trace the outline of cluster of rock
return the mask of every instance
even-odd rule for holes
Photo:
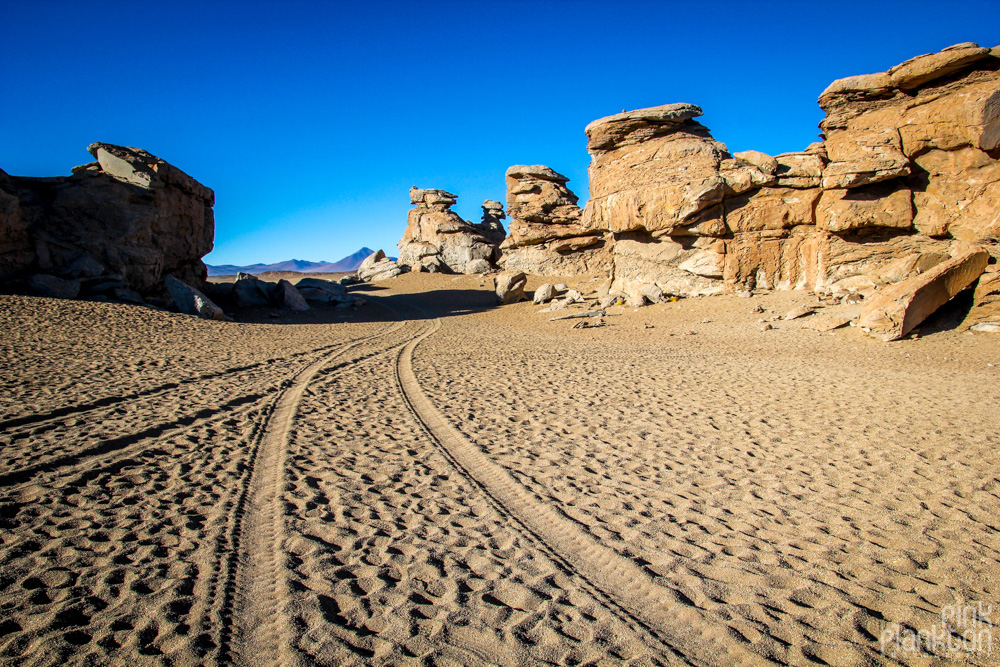
[[[566,185],[568,178],[543,165],[514,165],[506,171],[507,211],[510,221],[509,235],[500,245],[501,254],[499,265],[507,271],[521,271],[535,275],[563,275],[580,273],[607,272],[611,267],[611,257],[607,246],[608,234],[581,226],[583,212],[577,204],[578,198]]]
[[[614,115],[591,123],[586,129],[592,161],[590,169],[591,195],[581,222],[584,228],[612,234],[614,286],[627,293],[650,283],[671,294],[696,295],[767,288],[867,293],[929,269],[975,243],[997,254],[1000,221],[995,210],[1000,197],[1000,163],[996,158],[1000,132],[1000,62],[997,51],[965,44],[911,60],[880,74],[838,80],[821,95],[823,140],[801,152],[770,156],[754,151],[731,154],[696,119],[702,111],[694,105],[676,104]]]
[[[213,299],[221,303],[239,308],[252,308],[271,307],[298,312],[310,310],[310,303],[333,306],[340,309],[364,305],[364,299],[349,293],[346,286],[356,279],[348,276],[338,281],[334,281],[311,277],[302,278],[294,284],[284,279],[274,282],[266,281],[247,273],[239,273],[234,283],[206,283],[205,289]]]
[[[764,289],[807,289],[834,295],[885,293],[867,314],[866,328],[885,337],[896,337],[911,324],[897,326],[904,310],[908,324],[923,310],[933,309],[981,276],[974,311],[977,326],[1000,320],[994,265],[1000,251],[1000,51],[966,43],[912,59],[883,73],[838,79],[820,95],[822,140],[799,152],[771,156],[755,151],[731,153],[695,120],[703,111],[692,104],[674,104],[612,115],[587,125],[591,197],[581,213],[562,176],[545,167],[512,167],[507,174],[511,235],[502,243],[501,267],[542,275],[595,273],[607,265],[612,279],[611,290],[631,302],[660,301],[670,295],[693,296]]]
[[[497,202],[488,200],[483,207],[482,223],[474,224],[464,220],[450,209],[457,202],[457,195],[438,189],[423,189],[413,186],[410,191],[410,201],[415,207],[409,211],[407,228],[398,244],[399,254],[398,264],[410,270],[470,274],[490,272],[498,255],[497,246],[504,236],[502,223],[503,211]]]

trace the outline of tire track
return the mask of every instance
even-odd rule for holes
[[[642,627],[659,645],[657,649],[694,663],[703,665],[768,664],[765,659],[734,643],[724,629],[713,624],[692,607],[679,601],[670,590],[655,584],[638,566],[599,543],[568,518],[532,494],[503,468],[490,459],[443,416],[423,392],[412,368],[413,352],[417,345],[440,329],[440,319],[435,319],[427,329],[404,346],[397,357],[396,378],[401,396],[415,418],[457,468],[529,533],[551,551],[578,576],[590,584],[638,626]]]
[[[285,489],[285,469],[289,442],[296,413],[310,382],[340,356],[352,348],[399,330],[408,323],[403,321],[383,332],[351,342],[313,362],[288,381],[269,414],[265,415],[234,510],[234,523],[229,541],[231,546],[221,605],[218,614],[222,626],[231,625],[232,630],[220,633],[220,663],[259,664],[290,666],[302,664],[302,659],[293,645],[294,636],[287,607],[290,596],[283,544],[285,536],[283,496]],[[403,342],[335,366],[339,368],[398,348],[417,337],[415,332]]]
[[[69,467],[68,475],[87,463],[87,471],[92,472],[122,456],[134,454],[137,450],[141,451],[148,443],[171,437],[236,413],[243,407],[266,399],[272,392],[280,389],[295,373],[286,373],[284,378],[270,389],[242,395],[218,405],[203,408],[193,413],[147,427],[138,432],[107,439],[93,446],[67,454],[58,454],[13,471],[0,473],[0,488],[29,482],[39,474],[54,472]],[[270,360],[218,374],[199,375],[198,380],[259,367],[278,361],[284,362],[297,357],[323,355],[328,359],[330,349],[335,350],[335,356],[365,341],[393,333],[401,327],[403,323],[397,322],[387,330],[348,342],[325,346],[277,360]],[[92,463],[97,459],[105,459],[97,468]]]

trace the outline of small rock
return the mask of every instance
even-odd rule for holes
[[[969,329],[972,331],[986,333],[1000,333],[1000,323],[994,322],[983,322],[974,325]]]
[[[738,294],[735,295],[740,298],[751,298],[754,294],[750,291],[744,291],[736,293]]]
[[[763,307],[759,304],[757,304],[751,311],[751,313],[758,314],[763,313],[764,311]]]
[[[768,324],[764,324],[761,328],[761,331],[768,331],[773,330],[773,326],[771,324],[767,323]]]
[[[555,285],[555,289],[560,292],[565,291],[569,288],[568,287],[567,285],[563,283],[559,283]]]

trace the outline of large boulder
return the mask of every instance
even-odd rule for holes
[[[168,293],[181,313],[211,320],[224,320],[228,319],[223,310],[215,304],[202,292],[171,275],[167,275],[164,279],[164,284]]]
[[[403,273],[403,269],[399,265],[399,263],[388,258],[385,254],[383,250],[379,250],[366,258],[360,266],[357,273],[358,279],[364,282],[375,282],[395,277]]]
[[[398,263],[414,270],[431,270],[458,273],[477,273],[482,271],[482,260],[493,263],[498,255],[497,245],[489,240],[499,238],[498,230],[485,220],[480,226],[469,223],[450,210],[458,196],[440,189],[422,189],[415,186],[410,191],[411,202],[415,207],[409,211],[407,228],[398,244],[400,254]]]
[[[979,248],[972,248],[960,253],[955,257],[939,264],[930,270],[879,291],[875,296],[866,301],[858,320],[858,325],[864,331],[887,341],[896,340],[906,335],[959,292],[975,282],[983,272],[989,259],[989,253]]]
[[[521,272],[513,272],[505,271],[496,275],[494,279],[494,285],[495,293],[500,304],[511,304],[528,299],[524,292],[527,281],[525,274]]]
[[[232,297],[238,307],[243,308],[268,306],[270,302],[268,289],[264,285],[256,276],[242,272],[237,274],[237,277],[233,287]]]
[[[507,199],[507,212],[511,220],[509,234],[500,246],[502,254],[499,264],[506,270],[521,271],[536,275],[574,275],[608,271],[611,264],[604,231],[586,229],[581,225],[582,211],[577,204],[578,198],[566,185],[568,178],[543,165],[514,165],[506,171]]]
[[[995,264],[987,267],[988,271],[981,275],[975,287],[972,306],[963,323],[963,328],[970,328],[980,325],[984,326],[992,324],[996,325],[995,330],[1000,330],[1000,266]]]
[[[81,290],[81,283],[77,280],[69,280],[46,274],[36,274],[31,276],[27,280],[27,285],[34,292],[42,296],[61,299],[73,299],[77,297]]]
[[[278,283],[277,287],[279,307],[286,309],[299,312],[311,309],[302,294],[287,280],[281,279]]]
[[[199,287],[205,280],[207,270],[200,259],[214,247],[214,192],[180,170],[142,149],[95,143],[87,148],[97,161],[74,169],[70,177],[42,178],[13,177],[0,184],[0,273],[4,272],[5,248],[13,243],[23,261],[23,229],[30,229],[35,266],[42,272],[61,273],[85,251],[110,273],[122,276],[127,287],[145,294],[160,292],[167,273]],[[18,192],[20,223],[9,200],[10,184]]]

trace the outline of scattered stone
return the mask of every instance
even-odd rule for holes
[[[575,324],[570,328],[575,329],[594,328],[606,326],[606,324],[603,320],[599,320],[595,322],[591,322],[586,320],[584,320]]]
[[[763,313],[764,311],[763,307],[759,304],[757,304],[751,311],[751,313],[758,314]]]
[[[609,295],[600,300],[599,305],[601,309],[605,309],[611,307],[625,304],[625,297],[618,294],[612,294],[614,295]]]
[[[502,272],[494,278],[494,288],[496,296],[500,303],[505,305],[528,299],[523,292],[527,281],[525,274],[521,272]]]
[[[66,280],[52,275],[44,274],[37,274],[30,276],[27,280],[27,285],[33,291],[42,296],[61,299],[74,299],[79,295],[81,286],[79,281],[73,280]]]
[[[970,327],[970,331],[985,333],[1000,333],[1000,322],[981,322]]]
[[[773,329],[774,328],[771,324],[767,323],[761,327],[761,331],[769,331]]]
[[[959,292],[969,286],[983,273],[990,255],[980,248],[973,248],[960,253],[955,257],[939,264],[929,271],[879,291],[870,299],[866,301],[857,324],[867,332],[886,341],[898,340],[906,335]]]
[[[556,291],[559,292],[563,292],[569,289],[567,285],[563,283],[557,283],[555,286]]]
[[[178,309],[182,313],[210,320],[226,320],[227,317],[224,312],[201,292],[171,275],[167,275],[164,279],[164,284]]]

